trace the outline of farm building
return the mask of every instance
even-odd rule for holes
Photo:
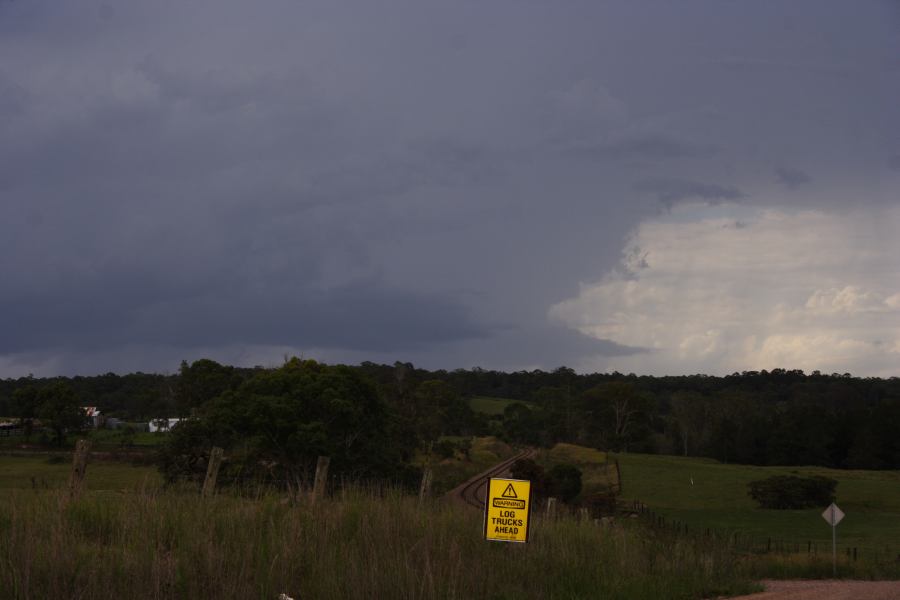
[[[160,419],[154,419],[150,421],[148,431],[152,433],[155,432],[167,432],[181,420],[180,418],[162,418]]]
[[[99,409],[93,406],[88,406],[86,407],[81,407],[85,414],[86,420],[86,424],[95,429],[101,428],[104,424],[104,418]]]

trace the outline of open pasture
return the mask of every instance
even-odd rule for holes
[[[638,499],[664,517],[687,524],[690,529],[703,530],[709,528],[724,532],[735,532],[764,541],[770,539],[798,545],[806,552],[810,542],[816,545],[819,553],[831,553],[831,529],[821,516],[824,507],[805,510],[761,510],[747,494],[747,483],[776,475],[821,475],[838,480],[836,502],[847,515],[837,529],[839,551],[855,547],[864,552],[900,553],[900,471],[839,470],[815,467],[765,467],[725,464],[713,460],[656,455],[616,454],[622,469],[623,499]]]

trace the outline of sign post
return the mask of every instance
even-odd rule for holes
[[[833,574],[836,575],[836,527],[844,517],[845,515],[835,503],[831,503],[822,514],[822,517],[832,526],[833,552]]]
[[[526,480],[491,478],[487,487],[487,494],[485,500],[484,533],[486,540],[524,543],[528,542],[529,522],[531,511],[531,482]]]

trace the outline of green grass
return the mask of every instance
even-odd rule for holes
[[[525,401],[494,397],[478,396],[470,399],[470,406],[473,411],[489,415],[502,415],[507,407],[512,404],[519,403],[531,408],[535,406],[533,403]]]
[[[71,455],[41,455],[24,457],[16,456],[0,456],[0,494],[7,494],[11,490],[22,490],[34,487],[42,489],[58,489],[66,486],[71,472]],[[127,463],[111,461],[89,461],[86,473],[86,487],[90,490],[102,490],[107,491],[129,489],[145,484],[155,487],[161,484],[162,479],[154,466],[133,466]]]
[[[558,464],[566,463],[576,465],[582,472],[582,489],[581,496],[591,494],[608,492],[615,483],[616,475],[614,465],[607,463],[606,453],[592,448],[564,443],[558,443],[553,448],[541,450],[536,461],[547,470]]]
[[[668,539],[635,527],[604,528],[566,516],[548,522],[535,516],[531,542],[525,546],[483,541],[480,512],[455,503],[436,502],[419,505],[416,499],[389,490],[349,491],[313,504],[288,502],[284,496],[264,495],[253,500],[224,494],[204,500],[195,494],[145,491],[120,494],[115,499],[92,492],[73,502],[66,502],[63,494],[26,490],[0,499],[0,597],[13,600],[29,598],[83,598],[87,599],[232,598],[272,600],[283,592],[295,598],[448,599],[572,600],[592,598],[642,600],[706,598],[758,589],[742,574],[736,558],[724,548]]]
[[[837,503],[847,515],[837,529],[839,548],[858,547],[864,552],[887,552],[900,553],[900,472],[839,470],[811,467],[762,467],[722,464],[712,460],[652,455],[618,454],[622,470],[623,498],[638,499],[663,516],[680,521],[697,530],[708,528],[741,534],[761,540],[784,540],[800,544],[803,552],[807,551],[807,541],[816,543],[820,553],[831,548],[831,529],[820,515],[825,507],[807,510],[766,510],[758,508],[747,494],[747,482],[779,474],[822,475],[838,480]]]

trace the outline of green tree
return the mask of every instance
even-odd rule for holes
[[[422,442],[426,443],[437,439],[443,435],[467,435],[472,433],[476,423],[476,418],[467,400],[461,396],[454,387],[441,380],[426,380],[419,384],[412,395],[406,416],[416,429]]]
[[[630,444],[648,434],[647,425],[649,419],[650,401],[647,396],[639,392],[631,382],[612,381],[597,385],[585,392],[582,398],[583,414],[590,438],[594,446],[606,449],[627,451]]]
[[[556,465],[547,472],[545,478],[549,496],[558,497],[563,503],[569,503],[579,495],[582,489],[582,472],[575,465],[565,463]]]
[[[531,491],[534,503],[546,498],[547,488],[546,476],[542,467],[533,460],[528,458],[523,458],[515,461],[510,468],[511,477],[514,479],[526,480],[531,482]]]
[[[55,443],[59,446],[63,445],[67,431],[82,428],[85,422],[85,413],[79,406],[76,396],[70,385],[63,382],[58,382],[40,390],[37,395],[38,406],[37,415],[43,424],[53,430]]]
[[[13,391],[11,407],[13,416],[17,418],[23,430],[24,435],[27,441],[33,432],[34,420],[36,418],[39,405],[37,388],[31,385],[28,385]]]
[[[695,392],[676,392],[671,398],[671,415],[679,430],[684,456],[688,456],[692,449],[695,456],[706,441],[710,424],[711,406],[709,400],[702,395]]]
[[[415,480],[415,472],[409,466],[416,443],[415,437],[398,425],[373,385],[357,371],[345,366],[330,366],[294,358],[278,369],[259,372],[233,391],[228,391],[199,407],[195,417],[175,427],[162,453],[161,469],[169,481],[185,477],[199,477],[211,446],[221,446],[227,451],[229,460],[223,468],[223,478],[244,481],[266,479],[276,482],[307,483],[314,471],[317,456],[330,456],[332,475],[353,479],[392,479],[405,482]]]
[[[182,361],[179,371],[178,383],[175,392],[175,400],[179,415],[183,417],[188,416],[198,407],[227,391],[236,389],[241,382],[241,377],[233,367],[222,365],[209,359],[200,359],[189,365],[186,361]]]
[[[503,437],[510,442],[528,445],[538,445],[541,441],[542,429],[541,408],[533,409],[519,402],[514,402],[505,407],[503,415]]]

